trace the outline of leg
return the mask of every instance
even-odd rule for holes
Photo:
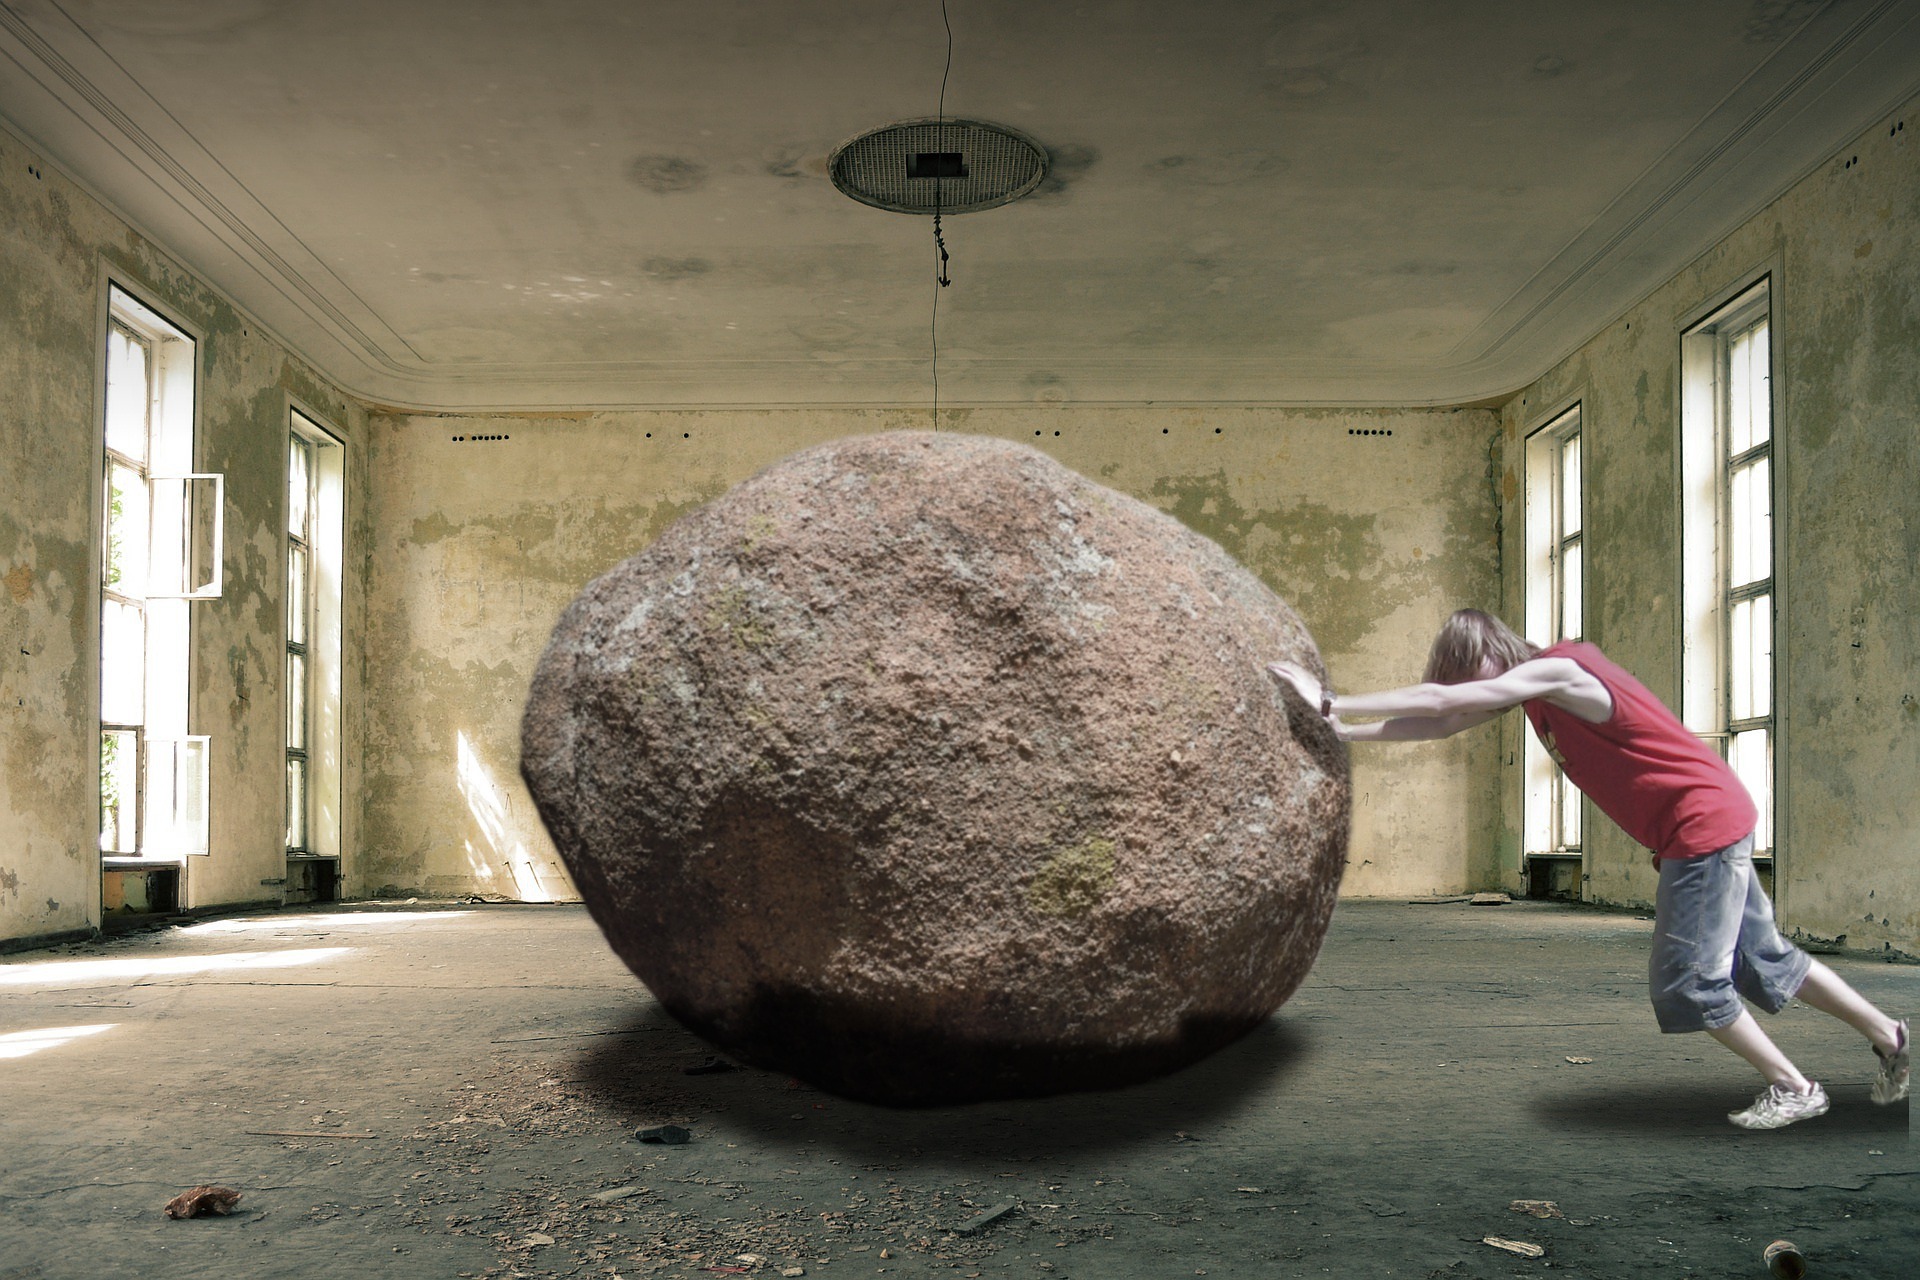
[[[1754,1066],[1771,1084],[1784,1086],[1804,1094],[1812,1089],[1812,1084],[1777,1047],[1749,1011],[1742,1010],[1738,1019],[1727,1026],[1709,1029],[1708,1034]]]
[[[1796,995],[1805,1003],[1851,1025],[1868,1039],[1882,1065],[1871,1096],[1877,1102],[1893,1102],[1907,1093],[1908,1051],[1905,1024],[1890,1018],[1865,999],[1834,972],[1780,935],[1775,923],[1772,906],[1756,877],[1751,876],[1735,951],[1734,984],[1746,999],[1767,1012],[1779,1012]]]
[[[1746,890],[1742,864],[1732,861],[1724,851],[1704,857],[1661,860],[1654,935],[1649,961],[1649,992],[1661,1030],[1668,1033],[1710,1030],[1732,1026],[1745,1012],[1733,980],[1734,960]]]
[[[1852,1026],[1864,1036],[1884,1055],[1891,1055],[1899,1046],[1899,1024],[1870,1003],[1826,965],[1814,959],[1805,980],[1795,994],[1799,1000]]]
[[[1768,1037],[1741,1002],[1740,989],[1764,997],[1775,1010],[1804,976],[1805,956],[1786,955],[1767,974],[1774,982],[1766,987],[1745,961],[1754,929],[1752,897],[1758,890],[1752,871],[1750,838],[1707,857],[1661,860],[1654,945],[1650,959],[1650,991],[1663,1031],[1705,1030],[1765,1076],[1769,1087],[1746,1109],[1728,1115],[1734,1124],[1747,1128],[1775,1128],[1824,1113],[1829,1105],[1823,1090],[1805,1078]],[[1778,936],[1771,926],[1771,910],[1761,893],[1767,935]]]
[[[1871,1101],[1884,1105],[1904,1099],[1909,1093],[1910,1047],[1907,1022],[1893,1020],[1880,1011],[1825,965],[1815,960],[1796,994],[1802,1001],[1853,1026],[1869,1039],[1877,1059],[1877,1071],[1869,1093]]]

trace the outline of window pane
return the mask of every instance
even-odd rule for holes
[[[291,850],[304,850],[306,846],[306,764],[305,760],[291,759],[287,763],[287,847]]]
[[[1579,435],[1575,434],[1564,442],[1562,454],[1562,527],[1560,531],[1562,537],[1569,536],[1582,530],[1581,491],[1581,444]]]
[[[1771,715],[1771,596],[1763,595],[1747,600],[1734,602],[1730,613],[1731,635],[1729,677],[1732,719],[1736,721]]]
[[[105,599],[102,603],[101,652],[101,720],[112,724],[137,725],[144,723],[145,618],[140,606]]]
[[[1731,586],[1736,587],[1771,577],[1770,457],[1763,455],[1733,473],[1730,482],[1730,556]]]
[[[146,482],[138,471],[118,463],[110,463],[108,469],[107,496],[107,525],[104,576],[106,590],[141,599],[147,592],[150,529],[149,492]]]
[[[202,737],[178,740],[175,744],[175,804],[176,824],[185,842],[184,852],[203,854],[207,852],[206,836],[209,812],[209,739]]]
[[[1738,455],[1770,438],[1770,381],[1767,325],[1763,323],[1734,337],[1728,352],[1728,445],[1730,455]]]
[[[287,747],[296,750],[304,750],[306,746],[306,659],[299,654],[289,653],[287,660]]]
[[[106,443],[109,448],[142,463],[146,462],[148,443],[147,423],[150,401],[147,374],[148,352],[145,345],[115,326],[109,330],[105,425]]]
[[[1578,638],[1582,633],[1582,542],[1576,541],[1566,545],[1562,551],[1562,586],[1560,639]]]
[[[1771,733],[1764,728],[1736,734],[1731,741],[1729,756],[1732,767],[1750,793],[1759,811],[1759,820],[1755,834],[1755,851],[1767,851],[1773,847],[1770,785],[1771,779]]]
[[[291,437],[288,473],[288,532],[305,539],[307,532],[308,511],[310,487],[310,464],[311,446],[303,439],[296,435]]]
[[[1729,586],[1738,586],[1753,580],[1752,563],[1752,470],[1749,466],[1730,472],[1728,501],[1729,521]]]
[[[133,730],[103,730],[101,735],[100,806],[100,849],[103,853],[134,854],[138,852],[137,828],[138,732]]]
[[[1559,793],[1559,847],[1567,849],[1575,849],[1581,846],[1581,827],[1580,792],[1563,774],[1556,770]]]
[[[307,548],[297,544],[290,544],[289,551],[287,602],[287,643],[304,645],[307,641]]]
[[[1727,378],[1728,442],[1729,455],[1736,455],[1752,446],[1751,386],[1750,378],[1751,358],[1751,341],[1747,334],[1735,336],[1729,346]]]

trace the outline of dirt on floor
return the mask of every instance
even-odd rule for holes
[[[1865,1097],[1870,1055],[1846,1028],[1796,1006],[1767,1024],[1835,1099],[1830,1115],[1774,1133],[1744,1133],[1723,1118],[1758,1088],[1745,1067],[1703,1037],[1659,1036],[1644,1005],[1645,920],[1541,904],[1343,903],[1313,977],[1276,1018],[1239,1043],[1182,1074],[1125,1091],[956,1108],[898,1111],[849,1102],[771,1073],[734,1066],[673,1022],[609,955],[582,911],[486,907],[261,916],[226,933],[178,929],[6,961],[1,1032],[88,1022],[114,1029],[0,1065],[0,1280],[139,1273],[145,1276],[634,1276],[1253,1277],[1763,1276],[1767,1242],[1790,1237],[1807,1253],[1810,1280],[1920,1276],[1920,1170],[1902,1106],[1874,1107]],[[1920,969],[1827,958],[1873,998],[1902,1011],[1920,1008]],[[169,1221],[160,1207],[202,1182],[242,1191],[233,1216]],[[45,966],[97,959],[131,966],[116,979]],[[684,1144],[640,1141],[665,1125],[685,1130]],[[199,962],[287,967],[194,971]]]

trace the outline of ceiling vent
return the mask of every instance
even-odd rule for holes
[[[949,118],[905,121],[867,132],[845,143],[830,156],[829,170],[833,184],[850,198],[881,209],[913,214],[953,214],[982,210],[1009,203],[1033,191],[1047,174],[1047,152],[1031,138],[1004,126],[971,120]]]

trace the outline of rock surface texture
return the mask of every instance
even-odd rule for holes
[[[986,438],[906,432],[834,442],[793,456],[676,523],[650,547],[590,584],[559,622],[534,679],[523,725],[523,774],[587,904],[616,952],[676,1017],[730,1054],[852,1098],[905,1106],[1109,1087],[1152,1077],[1203,1057],[1267,1019],[1309,972],[1332,911],[1346,847],[1350,796],[1345,749],[1316,714],[1264,674],[1264,663],[1283,656],[1322,669],[1310,636],[1288,606],[1214,544],[1143,504],[1084,479],[1032,448]]]

